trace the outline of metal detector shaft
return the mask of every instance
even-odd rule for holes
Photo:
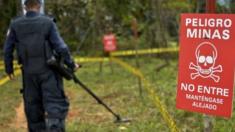
[[[95,98],[95,99],[98,103],[102,105],[111,113],[115,116],[117,120],[120,120],[121,118],[119,115],[114,112],[113,111],[110,107],[109,107],[97,96],[85,85],[74,75],[73,74],[73,79],[76,84],[78,84],[87,92],[94,98]]]

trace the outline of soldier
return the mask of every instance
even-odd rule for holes
[[[24,4],[27,12],[25,16],[20,17],[12,21],[7,36],[4,48],[4,57],[6,72],[11,80],[14,78],[13,61],[13,52],[16,47],[16,49],[19,63],[22,65],[23,81],[23,96],[24,102],[25,112],[27,119],[29,132],[39,132],[43,131],[56,132],[65,132],[65,119],[68,113],[69,103],[64,93],[62,77],[54,71],[48,67],[47,62],[46,48],[50,47],[59,55],[64,58],[64,63],[69,67],[74,70],[78,68],[78,64],[75,64],[71,57],[67,46],[61,37],[58,32],[57,27],[53,21],[49,17],[44,16],[39,13],[41,5],[42,4],[40,0],[26,0]]]

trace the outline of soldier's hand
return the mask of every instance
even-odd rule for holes
[[[74,71],[75,71],[82,67],[82,65],[76,64],[75,65]]]
[[[14,80],[15,77],[14,74],[8,74],[8,76],[10,80]]]

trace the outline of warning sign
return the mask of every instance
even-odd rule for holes
[[[177,96],[176,107],[181,109],[214,115],[218,116],[231,117],[232,113],[233,86],[234,82],[235,54],[235,15],[221,14],[182,14],[181,17],[180,45],[179,70],[178,77]]]
[[[109,52],[116,51],[117,47],[116,42],[116,36],[113,34],[106,34],[108,35],[104,35],[103,40],[104,47],[104,51]]]

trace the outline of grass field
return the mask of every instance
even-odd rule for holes
[[[115,111],[124,117],[128,117],[132,119],[132,122],[128,124],[113,124],[114,119],[112,115],[108,112],[83,90],[72,82],[65,81],[65,90],[71,103],[67,121],[67,131],[70,132],[145,132],[168,132],[170,130],[158,110],[149,99],[146,90],[143,91],[143,97],[140,97],[139,93],[139,89],[136,77],[131,74],[117,64],[113,63],[114,71],[112,74],[109,63],[103,63],[103,73],[99,73],[99,63],[84,63],[82,68],[77,72],[77,76],[88,86]],[[176,90],[177,68],[177,59],[172,59],[169,65],[159,71],[156,70],[158,66],[164,63],[162,60],[151,57],[147,57],[140,59],[141,65],[140,69],[151,84],[161,100],[166,106],[168,111],[174,119],[178,127],[182,132],[198,132],[203,131],[203,115],[201,114],[182,111],[175,108]],[[18,92],[21,86],[20,82],[21,78],[17,78],[14,83],[10,82],[0,87],[0,131],[5,130],[2,132],[24,132],[25,128],[20,130],[14,127],[14,121],[17,114],[15,110],[21,104],[21,96]],[[230,119],[226,119],[213,116],[214,132],[235,132],[235,115]],[[124,61],[134,66],[134,59],[124,59]]]
[[[0,78],[3,78],[4,76],[5,75],[3,70],[0,70]]]

